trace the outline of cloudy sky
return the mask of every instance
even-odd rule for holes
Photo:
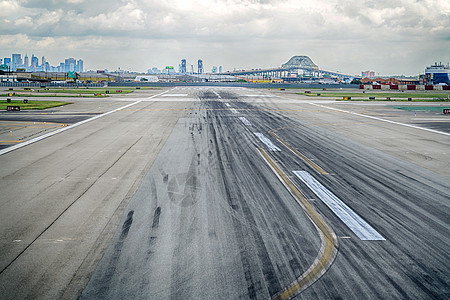
[[[450,0],[444,0],[273,0],[25,0],[0,0],[0,57],[10,57],[11,53],[34,54],[39,57],[45,56],[52,65],[56,65],[66,57],[83,58],[87,69],[122,69],[136,71],[144,71],[153,66],[161,68],[167,65],[177,66],[182,58],[195,66],[198,59],[202,58],[207,71],[213,66],[223,65],[224,70],[275,67],[279,66],[295,55],[308,55],[320,68],[359,75],[362,70],[373,70],[381,75],[394,74],[416,75],[424,72],[425,67],[437,61],[450,62]]]

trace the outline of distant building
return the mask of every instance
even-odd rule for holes
[[[222,66],[219,66],[219,73],[222,73]]]
[[[36,71],[38,67],[38,58],[32,54],[31,60],[30,71]]]
[[[362,78],[374,78],[375,76],[375,72],[373,71],[363,71],[362,74]]]
[[[76,72],[80,72],[80,73],[84,71],[84,61],[80,59],[79,59],[76,64]]]
[[[182,59],[181,62],[180,69],[180,73],[186,74],[185,73],[187,72],[186,63],[186,59]]]
[[[64,66],[64,71],[62,72],[74,72],[75,70],[76,64],[76,60],[73,58],[67,58],[69,59],[65,59]]]
[[[217,67],[215,66],[213,66],[211,70],[212,73],[217,73]]]
[[[23,64],[24,68],[28,71],[29,65],[29,59],[27,53],[24,58],[24,62]]]
[[[158,82],[159,80],[157,76],[151,76],[139,75],[133,80],[136,82]]]
[[[22,65],[22,61],[21,54],[12,54],[12,70],[15,71]]]
[[[204,71],[203,66],[203,62],[200,58],[198,61],[198,74],[203,74]]]
[[[425,75],[427,79],[430,83],[437,84],[439,84],[450,85],[450,67],[449,65],[445,66],[444,64],[440,63],[434,63],[436,64],[430,66],[425,69]]]
[[[11,68],[11,58],[4,58],[3,63],[4,64],[8,67]]]
[[[147,70],[147,73],[150,74],[159,74],[161,73],[161,69],[160,71],[157,67],[152,67],[152,68]]]

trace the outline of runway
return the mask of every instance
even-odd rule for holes
[[[206,88],[176,88],[152,93],[121,104],[106,104],[103,112],[124,108],[0,156],[1,172],[1,224],[0,294],[8,298],[118,299],[315,299],[446,298],[449,293],[449,262],[450,137],[445,126],[417,124],[412,117],[385,106],[324,101],[276,91],[210,87]],[[433,121],[445,122],[444,116],[433,116]]]

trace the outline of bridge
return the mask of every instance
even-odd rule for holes
[[[343,80],[349,78],[354,78],[355,76],[350,75],[341,73],[324,70],[320,69],[308,56],[293,56],[288,62],[277,68],[262,69],[242,70],[232,71],[230,72],[216,73],[216,75],[248,76],[260,76],[264,78],[296,78],[300,74],[316,78],[324,77],[325,75]]]

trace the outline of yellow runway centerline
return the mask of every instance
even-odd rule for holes
[[[0,144],[7,144],[20,143],[24,141],[22,140],[0,140]]]
[[[279,137],[279,136],[274,132],[284,128],[280,128],[269,131],[270,134],[285,146],[292,152],[306,163],[311,166],[314,170],[320,174],[324,175],[328,175],[329,174],[325,171],[319,166],[314,162],[301,153],[296,149],[284,140]]]
[[[287,287],[275,295],[272,299],[290,299],[297,295],[318,280],[329,268],[332,264],[338,252],[338,241],[336,235],[332,229],[317,212],[295,185],[270,156],[262,149],[258,148],[259,153],[274,172],[283,184],[300,205],[313,223],[318,231],[321,239],[321,247],[317,256],[313,264],[306,271]]]

